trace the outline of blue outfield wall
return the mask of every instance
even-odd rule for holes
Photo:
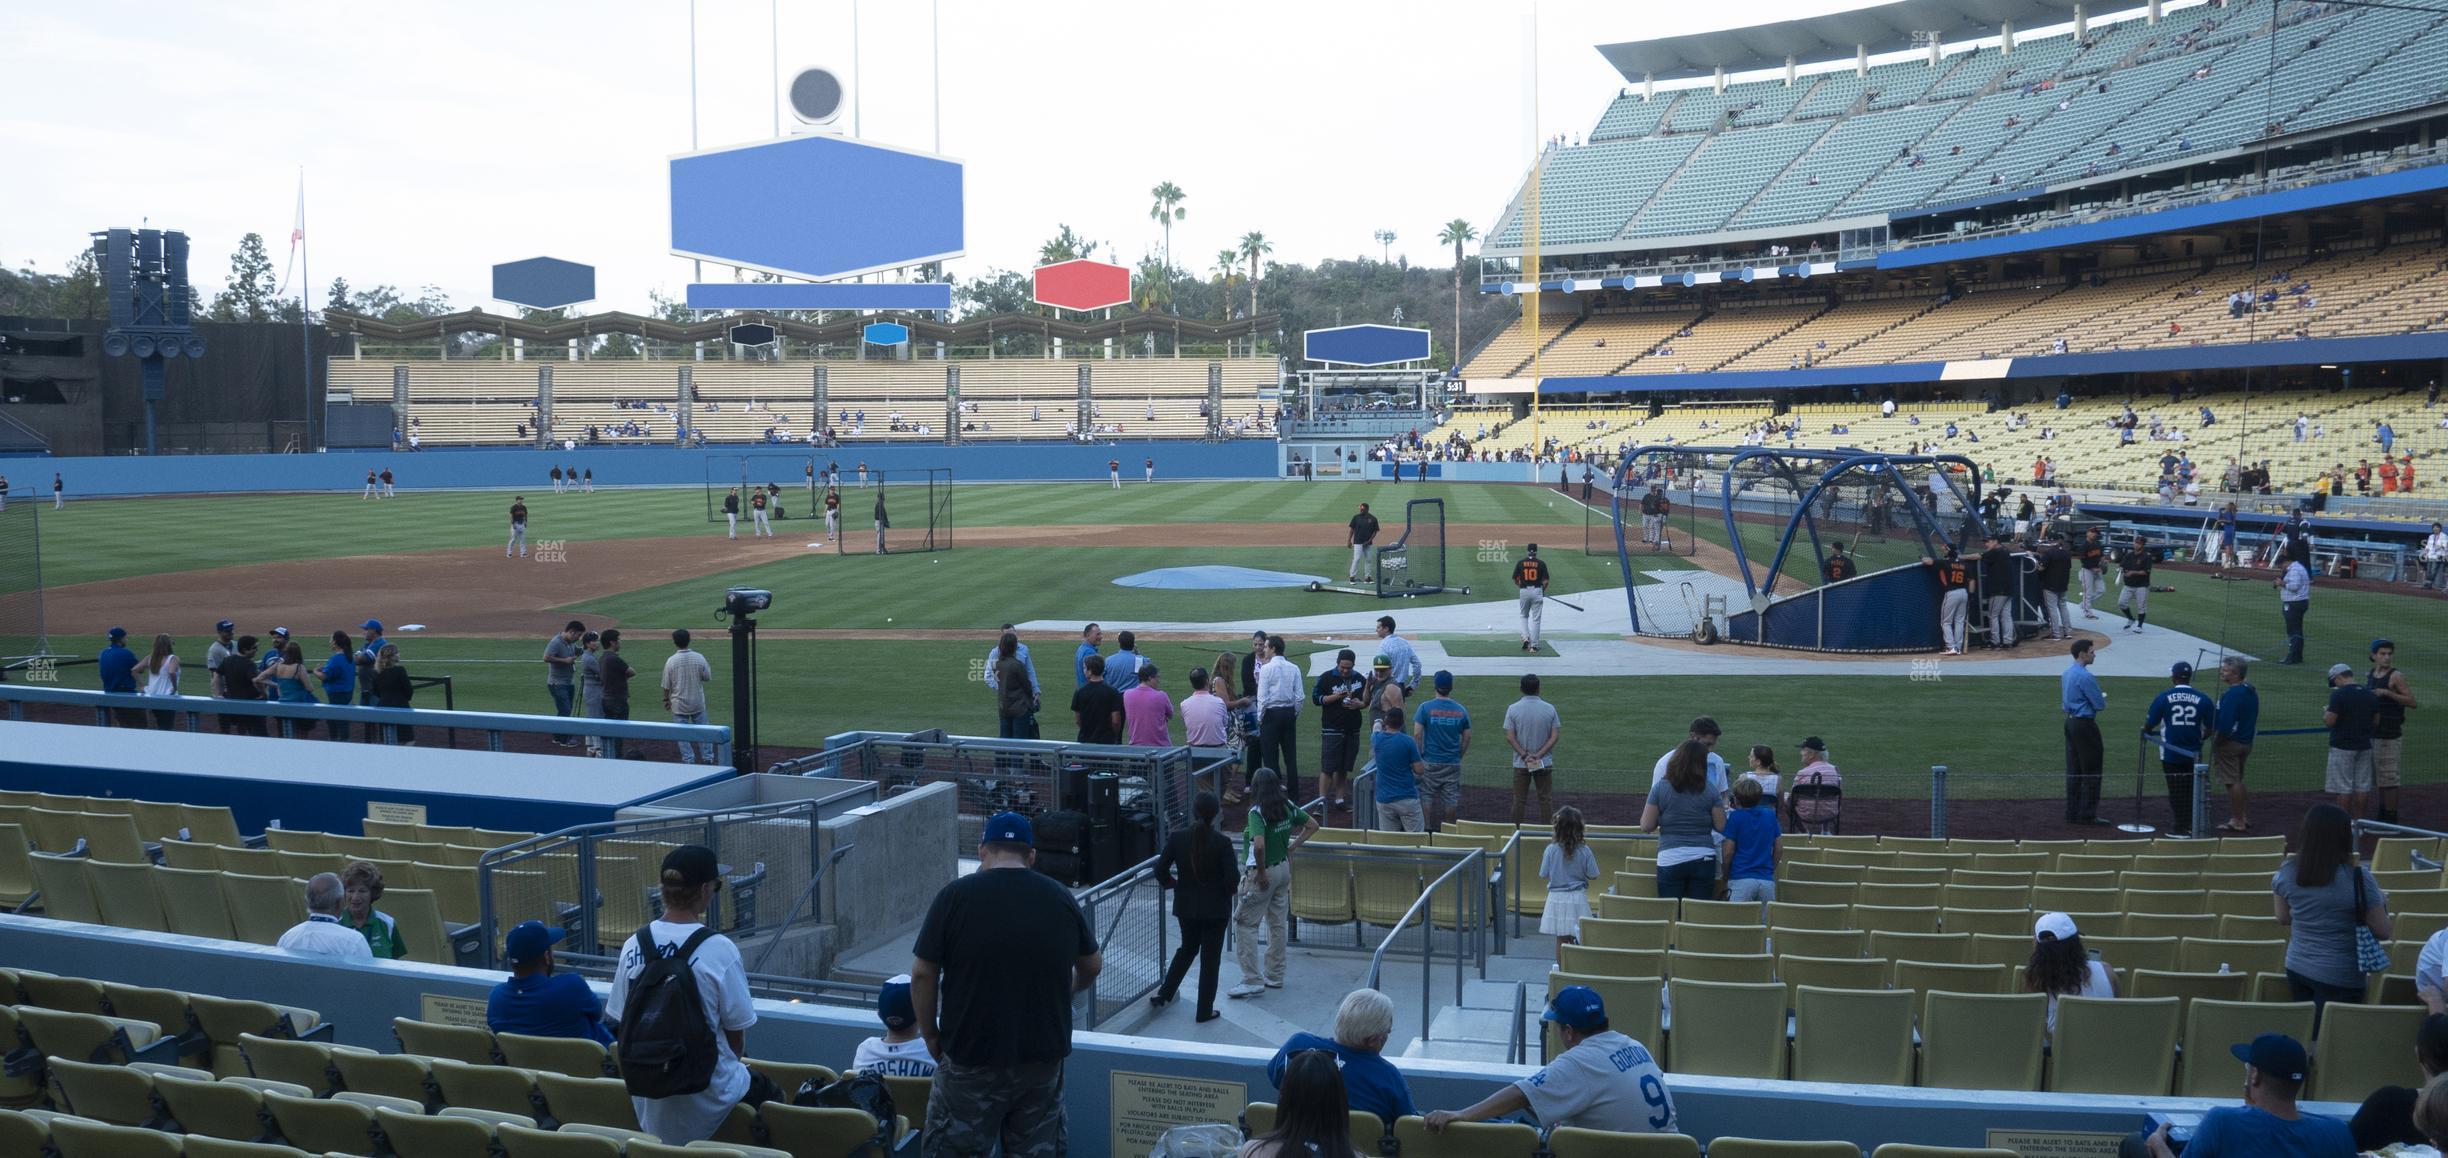
[[[1089,444],[1049,441],[972,444],[869,444],[825,448],[731,444],[694,448],[631,446],[552,451],[519,448],[406,451],[344,450],[292,455],[110,456],[29,460],[16,471],[26,477],[61,473],[68,497],[214,492],[361,491],[367,470],[391,469],[402,489],[548,488],[551,467],[591,470],[602,486],[702,486],[708,481],[709,461],[773,455],[778,468],[773,480],[787,487],[804,484],[802,468],[787,459],[839,462],[848,474],[861,462],[881,472],[950,467],[956,480],[1104,480],[1108,460],[1120,459],[1126,476],[1136,480],[1146,458],[1155,458],[1159,479],[1274,477],[1277,443],[1262,438],[1215,443],[1153,440]]]

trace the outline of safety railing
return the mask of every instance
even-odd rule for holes
[[[1487,875],[1485,850],[1469,849],[1428,885],[1384,934],[1370,960],[1365,987],[1380,990],[1385,957],[1416,923],[1421,971],[1421,1038],[1429,1039],[1433,1025],[1435,974],[1439,955],[1435,925],[1443,921],[1453,930],[1449,942],[1453,970],[1452,1003],[1462,1003],[1467,969],[1475,961],[1481,978],[1486,977],[1487,949],[1485,934],[1489,923],[1483,907],[1487,891],[1480,883]],[[1450,907],[1440,912],[1435,900],[1441,895],[1450,897]]]
[[[156,717],[143,713],[170,714],[176,731],[201,732],[219,730],[204,722],[206,716],[263,720],[269,734],[298,739],[301,725],[353,725],[366,728],[384,744],[403,744],[416,729],[472,731],[484,737],[486,751],[505,751],[505,737],[515,734],[607,739],[624,743],[661,742],[694,746],[711,753],[710,767],[729,765],[731,733],[727,726],[464,711],[225,699],[196,696],[154,696],[51,687],[35,683],[0,683],[0,697],[9,720],[24,723],[28,704],[91,710],[97,726],[148,727]],[[611,756],[614,745],[602,744],[600,755]]]
[[[750,997],[804,1004],[823,1004],[872,1010],[881,990],[880,984],[840,980],[786,976],[750,971],[746,975]],[[594,980],[611,981],[619,956],[570,952],[555,949],[554,958],[556,970],[573,972]]]
[[[500,937],[510,927],[529,918],[569,930],[568,953],[617,957],[623,940],[661,915],[660,874],[663,857],[680,844],[702,845],[714,852],[722,882],[707,916],[708,925],[739,943],[744,960],[763,973],[792,934],[804,909],[819,923],[824,919],[817,889],[824,870],[856,846],[844,846],[819,863],[820,802],[812,799],[581,825],[486,852],[475,865],[483,964],[495,967]],[[811,932],[804,940],[812,958],[819,944]]]
[[[1517,1065],[1527,1064],[1527,1034],[1525,1024],[1527,1009],[1527,982],[1516,982],[1507,1046],[1507,1063]]]
[[[2359,846],[2362,837],[2400,837],[2421,840],[2448,840],[2448,832],[2374,820],[2356,819],[2351,822]],[[2404,867],[2428,871],[2443,869],[2442,861],[2423,855],[2419,848],[2410,852],[2411,863]],[[2374,862],[2368,866],[2377,871],[2392,867]]]
[[[1108,880],[1074,894],[1093,932],[1105,965],[1087,987],[1074,995],[1074,1017],[1078,1027],[1093,1030],[1156,991],[1169,961],[1168,900],[1155,872],[1156,858],[1151,858]]]
[[[935,730],[917,733],[852,732],[829,737],[822,752],[773,766],[771,773],[874,780],[888,796],[926,783],[951,782],[957,784],[963,848],[973,846],[987,818],[1005,810],[1031,815],[1054,809],[1089,810],[1088,792],[1095,777],[1112,774],[1121,813],[1148,812],[1159,835],[1189,824],[1189,804],[1196,791],[1216,786],[1218,773],[1230,758],[1186,747],[1158,748],[951,735]]]
[[[2100,822],[2136,836],[2159,831],[2155,799],[2167,800],[2169,834],[2194,838],[2218,835],[2210,816],[2212,798],[2209,783],[2215,772],[2215,763],[2196,750],[2164,743],[2159,733],[2138,733],[2132,797],[2109,796],[2110,780],[2104,767],[2098,776],[2062,771],[1975,769],[1939,764],[1929,768],[1929,836],[1937,838],[2002,834],[1962,832],[1955,815],[1961,805],[1983,806],[1990,812],[1999,803],[2064,798],[2070,818],[2087,805]],[[2252,782],[2257,791],[2322,791],[2318,762],[2272,746],[2272,741],[2328,734],[2325,727],[2258,729],[2252,750]],[[2173,754],[2189,766],[2189,775],[2167,774],[2164,793],[2151,792],[2150,769],[2159,762],[2151,754],[2159,748]],[[2196,664],[2199,670],[2216,670],[2217,657],[2208,654]],[[1976,829],[1985,813],[1973,812]],[[2128,813],[2131,819],[2117,820],[2118,813]]]

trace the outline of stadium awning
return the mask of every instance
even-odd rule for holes
[[[1803,64],[1853,57],[1857,47],[1866,46],[1872,54],[1911,49],[1916,33],[1936,32],[1946,44],[1997,35],[2003,23],[2027,30],[2073,21],[2075,0],[1891,0],[1885,3],[1803,19],[1599,46],[1600,53],[1629,80],[1638,84],[1646,75],[1662,80],[1711,75],[1720,67],[1731,73],[1782,67],[1789,58]],[[2088,13],[2092,19],[2140,5],[2107,1]]]

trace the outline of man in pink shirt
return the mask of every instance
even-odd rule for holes
[[[1189,676],[1192,693],[1181,702],[1180,713],[1186,731],[1185,744],[1196,747],[1220,747],[1226,744],[1228,709],[1223,700],[1209,691],[1209,676],[1204,668],[1194,667]]]
[[[1123,694],[1125,722],[1125,743],[1136,746],[1171,747],[1168,724],[1173,714],[1173,705],[1158,683],[1156,666],[1143,663],[1139,670],[1139,683]]]

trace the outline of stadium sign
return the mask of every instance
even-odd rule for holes
[[[743,323],[730,328],[728,335],[731,342],[738,345],[753,347],[760,347],[774,344],[778,338],[777,330],[772,325],[763,323]]]
[[[1131,271],[1125,266],[1088,259],[1074,259],[1037,267],[1032,274],[1032,300],[1038,304],[1083,312],[1131,304]]]
[[[531,309],[550,310],[591,301],[596,296],[595,268],[590,265],[540,256],[524,260],[495,264],[492,268],[492,297],[497,300]]]
[[[880,322],[867,324],[862,331],[863,339],[867,344],[888,347],[904,345],[910,341],[911,333],[908,327],[899,323]]]
[[[1430,355],[1430,333],[1424,329],[1375,324],[1362,324],[1304,331],[1304,359],[1318,363],[1355,366],[1379,366],[1426,360]]]
[[[669,162],[671,253],[820,282],[962,256],[964,249],[964,165],[955,159],[823,134],[810,134],[673,156]]]

